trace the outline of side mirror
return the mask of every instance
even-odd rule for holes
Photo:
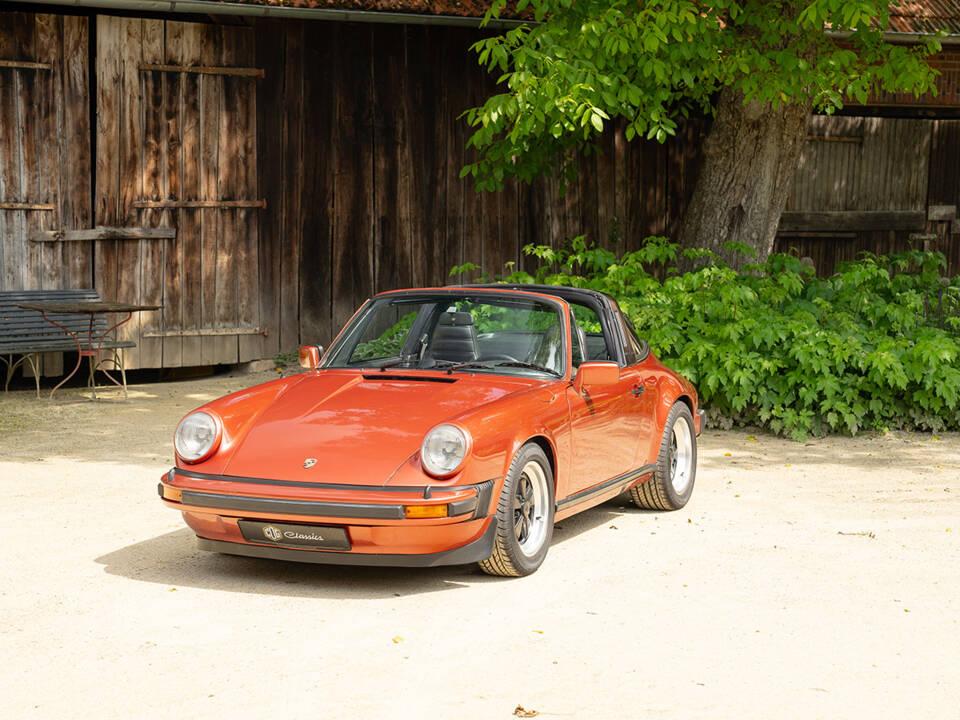
[[[316,369],[320,362],[321,357],[323,353],[323,347],[318,345],[306,345],[300,347],[298,353],[300,366],[312,370]]]
[[[582,363],[579,367],[574,382],[574,388],[577,393],[592,386],[603,386],[615,384],[620,380],[620,368],[616,363],[605,361],[592,361]]]

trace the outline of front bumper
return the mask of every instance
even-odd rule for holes
[[[407,487],[383,486],[357,486],[322,483],[298,483],[274,480],[210,475],[176,467],[164,475],[157,490],[167,506],[179,510],[198,537],[201,548],[225,553],[319,563],[370,565],[421,566],[469,563],[489,556],[492,549],[494,524],[488,516],[496,478],[475,485]],[[263,521],[310,526],[343,528],[349,539],[349,550],[309,549],[271,542],[252,542],[243,536],[240,525],[241,520]],[[406,506],[447,505],[447,517],[432,518],[407,518]]]
[[[308,550],[252,544],[220,541],[198,537],[198,547],[203,550],[245,556],[307,563],[407,567],[426,567],[468,564],[489,558],[493,551],[496,534],[496,523],[488,519],[487,528],[479,538],[461,547],[439,552],[418,554],[362,553]]]

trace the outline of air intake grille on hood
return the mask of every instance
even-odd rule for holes
[[[447,377],[426,376],[412,375],[395,375],[378,373],[376,374],[364,374],[362,377],[366,380],[397,381],[418,382],[453,383],[457,381],[457,378]]]

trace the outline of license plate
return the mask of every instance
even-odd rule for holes
[[[346,530],[340,527],[301,525],[241,520],[238,523],[244,539],[250,542],[300,548],[338,550],[349,550],[351,547]]]

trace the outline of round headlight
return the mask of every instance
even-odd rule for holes
[[[468,447],[468,438],[464,431],[452,425],[439,425],[428,432],[422,444],[421,451],[421,460],[424,467],[430,475],[441,476],[450,475],[460,467],[466,455]]]
[[[187,462],[196,462],[209,457],[220,437],[219,426],[215,419],[208,413],[200,411],[189,415],[180,422],[175,434],[175,448],[178,455]]]

